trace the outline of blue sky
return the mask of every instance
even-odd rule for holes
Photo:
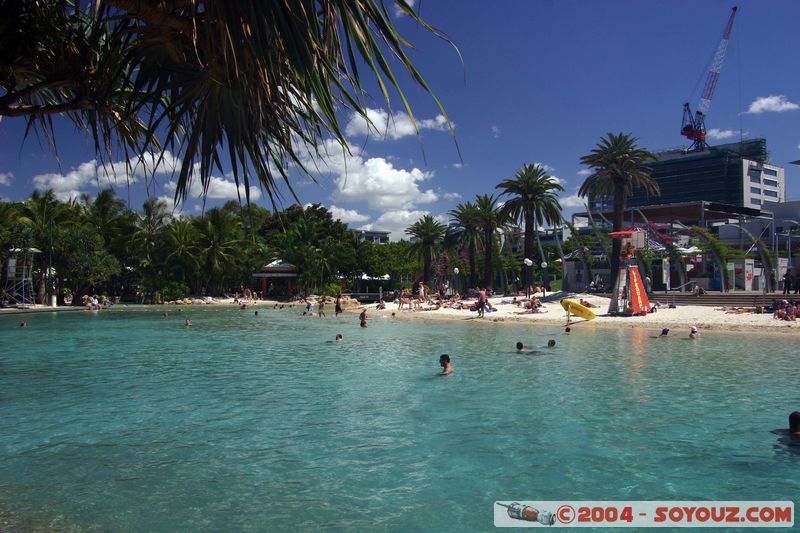
[[[316,184],[300,178],[294,183],[302,203],[320,202],[351,226],[390,230],[394,239],[401,237],[403,229],[426,213],[444,217],[457,203],[494,190],[495,185],[526,163],[546,164],[565,186],[562,204],[567,214],[581,207],[574,194],[584,177],[579,161],[607,132],[633,132],[650,151],[686,145],[679,133],[683,101],[697,105],[708,66],[733,5],[740,5],[725,64],[706,122],[714,143],[766,136],[772,162],[786,167],[787,200],[800,199],[800,168],[787,163],[800,157],[800,48],[796,43],[796,24],[800,17],[800,1],[674,1],[666,2],[616,1],[600,2],[540,0],[522,1],[427,0],[416,4],[423,17],[449,36],[460,50],[464,63],[448,43],[427,34],[405,17],[396,22],[416,48],[410,53],[452,119],[462,159],[431,98],[405,78],[404,86],[422,130],[419,138],[414,134],[397,100],[392,102],[392,119],[377,91],[369,106],[375,123],[389,125],[368,136],[366,124],[342,112],[352,149],[350,156],[333,147],[327,162],[322,162]],[[56,124],[60,161],[33,137],[21,145],[23,125],[19,118],[0,121],[0,197],[20,201],[37,188],[53,187],[64,197],[81,191],[93,195],[107,180],[97,169],[90,141],[75,133],[69,123]],[[171,176],[162,172],[148,189],[141,178],[128,189],[123,178],[115,189],[136,208],[148,194],[172,197]],[[213,206],[235,196],[235,186],[223,175],[217,177],[206,205]],[[201,202],[195,198],[182,207],[184,212],[199,213]],[[255,203],[269,205],[262,193]]]

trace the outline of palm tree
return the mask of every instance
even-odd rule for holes
[[[423,261],[423,277],[422,282],[428,285],[430,278],[430,272],[432,259],[438,243],[443,240],[447,228],[441,223],[437,221],[430,215],[426,215],[406,229],[406,234],[416,239],[412,244],[411,248],[411,252],[420,256]]]
[[[533,254],[533,240],[534,225],[542,226],[546,224],[555,225],[561,220],[561,210],[556,193],[564,191],[563,187],[539,165],[524,164],[515,174],[513,179],[505,179],[495,187],[503,190],[502,194],[511,196],[502,207],[502,211],[511,218],[524,223],[524,241],[523,250],[525,258],[531,258]],[[525,264],[524,273],[524,285],[526,289],[531,285],[531,267]]]
[[[505,213],[498,207],[497,202],[498,198],[493,195],[478,195],[475,202],[478,212],[479,224],[483,234],[482,238],[484,249],[484,274],[483,285],[486,287],[491,287],[493,279],[493,254],[497,231],[506,229],[511,220],[507,213]]]
[[[203,266],[207,290],[220,291],[226,269],[235,260],[237,252],[241,249],[243,242],[240,221],[228,212],[215,208],[210,210],[202,217],[194,220],[200,235],[199,236],[198,244],[203,262]]]
[[[181,276],[181,281],[187,282],[187,271],[194,272],[199,268],[198,256],[200,255],[200,250],[197,244],[198,238],[198,233],[191,221],[186,219],[174,219],[166,227],[164,231],[164,244],[169,252],[164,261],[168,267],[175,266],[180,270]]]
[[[148,198],[143,204],[141,213],[137,214],[137,219],[135,223],[135,230],[131,237],[132,242],[138,254],[138,265],[141,269],[141,276],[145,286],[142,296],[146,293],[155,290],[156,274],[156,251],[160,241],[159,237],[169,216],[167,205],[165,201],[154,198]]]
[[[480,213],[477,207],[471,202],[467,202],[462,204],[458,204],[455,209],[450,211],[449,214],[453,219],[449,236],[459,246],[467,251],[469,268],[469,281],[470,287],[475,287],[477,283],[476,272],[476,259],[477,249],[482,241],[482,231],[480,223]]]
[[[39,254],[40,275],[38,293],[40,303],[45,304],[46,286],[46,281],[53,252],[53,234],[62,225],[75,223],[77,219],[77,211],[72,208],[72,204],[63,203],[58,201],[53,190],[48,188],[44,193],[34,192],[28,200],[24,202],[18,219],[30,232],[34,243],[41,248],[44,253]]]
[[[592,168],[593,173],[587,177],[577,193],[580,197],[588,197],[590,202],[595,198],[613,196],[613,214],[612,227],[614,232],[623,230],[625,204],[626,198],[632,195],[634,189],[642,187],[649,194],[660,195],[659,185],[651,176],[651,171],[645,164],[655,158],[654,154],[638,146],[638,139],[629,134],[621,133],[617,134],[610,133],[587,155],[581,157],[581,163]],[[612,287],[615,286],[619,265],[621,243],[620,239],[613,239],[610,261],[612,276]]]
[[[346,145],[339,109],[346,106],[368,120],[364,87],[370,73],[388,103],[391,88],[397,91],[409,115],[414,118],[393,67],[397,66],[428,93],[432,92],[407,54],[410,44],[399,32],[385,0],[296,0],[288,2],[241,2],[136,0],[106,0],[94,2],[61,1],[4,2],[0,20],[0,47],[4,52],[4,64],[0,66],[0,116],[23,117],[49,140],[53,138],[52,114],[63,114],[91,137],[99,157],[107,159],[118,142],[135,156],[146,157],[151,150],[170,149],[180,161],[176,195],[184,198],[193,178],[207,186],[221,160],[229,158],[235,182],[243,184],[248,199],[250,186],[260,182],[271,199],[278,193],[276,181],[288,181],[287,169],[290,162],[300,166],[307,145],[312,151],[329,135]],[[438,36],[443,36],[418,16],[411,0],[392,0],[408,18]]]

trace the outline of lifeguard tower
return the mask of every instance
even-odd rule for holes
[[[612,315],[646,315],[650,308],[645,288],[636,261],[635,250],[646,248],[647,242],[645,231],[636,230],[626,230],[617,232],[609,233],[609,237],[622,240],[622,251],[620,259],[620,267],[613,290],[608,312]]]
[[[32,274],[34,255],[42,252],[35,248],[14,248],[10,250],[11,255],[8,260],[7,267],[7,275],[4,290],[4,298],[12,305],[31,305],[35,304],[36,294],[33,289]]]

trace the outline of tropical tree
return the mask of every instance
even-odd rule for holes
[[[586,179],[578,191],[579,196],[588,198],[590,202],[594,199],[611,196],[613,200],[613,214],[612,227],[614,232],[623,230],[626,198],[632,195],[635,188],[644,188],[648,194],[660,195],[659,185],[651,176],[651,170],[645,165],[656,156],[637,145],[638,139],[630,134],[621,133],[617,134],[608,133],[606,138],[602,139],[589,154],[581,157],[581,163],[591,168],[592,172]],[[612,275],[612,287],[615,286],[618,273],[621,248],[621,241],[614,238],[610,260]]]
[[[476,269],[476,257],[478,247],[482,241],[482,233],[480,213],[477,207],[471,202],[467,202],[462,204],[458,204],[455,209],[450,211],[449,214],[453,219],[453,223],[450,228],[448,237],[448,241],[454,246],[458,246],[462,249],[466,250],[469,269],[469,279],[470,287],[475,287],[477,284]]]
[[[181,218],[172,220],[166,227],[163,234],[163,240],[167,253],[165,263],[168,269],[177,270],[180,274],[180,281],[187,282],[187,274],[193,274],[200,268],[199,259],[201,252],[198,243],[199,234],[191,220]]]
[[[160,264],[159,257],[156,253],[161,243],[161,233],[169,217],[166,201],[154,198],[148,198],[143,204],[141,213],[136,214],[135,230],[131,237],[132,244],[138,255],[137,259],[141,281],[144,285],[144,293],[156,290],[157,270]]]
[[[314,150],[328,135],[346,146],[345,136],[338,119],[340,108],[349,108],[368,120],[364,92],[365,72],[373,75],[387,103],[394,87],[412,120],[413,115],[392,68],[396,64],[429,94],[430,89],[405,51],[412,45],[399,33],[385,0],[295,0],[288,2],[223,2],[219,1],[103,0],[82,3],[76,0],[22,0],[4,3],[0,15],[0,95],[0,116],[23,117],[49,140],[54,139],[53,114],[61,114],[91,136],[100,158],[109,158],[117,140],[124,150],[142,158],[165,147],[179,158],[176,197],[184,198],[193,179],[198,179],[206,191],[213,173],[227,158],[236,184],[241,184],[249,200],[250,185],[259,182],[271,199],[278,193],[276,180],[288,180],[287,169],[290,162],[301,167],[306,146]],[[394,0],[390,5],[399,7],[409,19],[436,35],[441,35],[417,15],[410,0]]]
[[[194,220],[199,233],[198,246],[200,253],[202,268],[202,274],[207,290],[220,292],[225,278],[226,270],[235,271],[231,266],[237,261],[237,254],[241,249],[243,244],[240,220],[230,213],[218,208],[210,209],[203,217]]]
[[[446,228],[443,224],[434,219],[431,215],[426,215],[406,229],[406,234],[416,239],[411,245],[410,250],[411,253],[420,257],[423,262],[423,283],[428,284],[430,280],[431,262],[436,250],[436,246],[444,239]]]
[[[493,195],[477,195],[475,204],[478,211],[478,217],[481,230],[483,234],[482,241],[484,248],[484,274],[483,285],[491,288],[493,280],[493,252],[498,230],[505,230],[511,221],[511,219],[507,213],[501,210],[497,203],[498,198]]]
[[[524,226],[524,236],[523,251],[525,259],[533,257],[534,225],[542,226],[546,224],[555,225],[561,220],[561,208],[558,202],[557,192],[563,192],[564,188],[538,164],[526,164],[515,173],[514,178],[504,180],[495,187],[502,190],[502,195],[510,196],[503,205],[502,210],[504,214],[513,219],[522,222]],[[524,285],[526,289],[531,285],[531,266],[525,265],[524,272]]]
[[[54,236],[57,229],[65,224],[78,224],[78,214],[72,203],[59,202],[51,188],[42,193],[35,191],[28,200],[23,203],[20,215],[18,219],[30,232],[33,241],[42,251],[37,257],[39,265],[39,272],[38,295],[40,303],[44,304],[46,295],[46,281],[54,247]]]

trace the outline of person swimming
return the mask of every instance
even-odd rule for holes
[[[442,354],[439,359],[439,363],[443,370],[439,375],[443,376],[452,374],[454,372],[454,368],[450,360],[450,356],[447,354]]]
[[[27,328],[27,322],[24,322],[24,321],[19,324],[20,329],[21,328]]]
[[[692,326],[690,331],[689,338],[692,339],[697,339],[699,336],[699,332],[697,327],[696,326]]]
[[[185,326],[187,327],[191,327],[192,325],[191,321],[188,319],[186,319],[185,322]]]
[[[367,328],[367,321],[365,320],[361,320],[360,325],[363,328]]]
[[[789,414],[789,433],[796,436],[800,436],[800,412],[796,411]]]
[[[564,333],[565,335],[569,335],[571,333],[571,329],[568,325],[565,329]]]
[[[343,338],[342,334],[337,334],[335,338],[336,343],[337,342],[341,342],[343,339]]]
[[[556,341],[553,339],[549,339],[547,345],[548,348],[552,348],[556,346]]]
[[[522,342],[517,342],[516,345],[516,350],[517,352],[521,352],[524,350],[524,346]]]
[[[254,313],[255,316],[258,316],[259,314],[260,313],[256,310]]]
[[[659,336],[660,337],[666,337],[670,331],[669,328],[663,328]]]

